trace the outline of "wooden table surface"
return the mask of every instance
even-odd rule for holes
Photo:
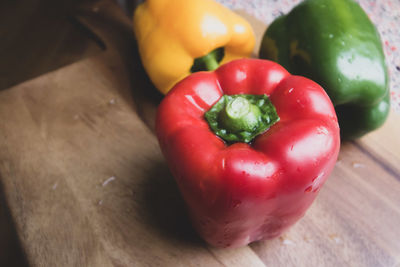
[[[99,49],[91,45],[89,58],[78,49],[79,61],[0,91],[0,201],[0,238],[0,266],[263,266],[400,266],[400,115],[392,113],[388,121],[381,129],[356,141],[343,144],[334,171],[305,217],[283,236],[274,240],[259,242],[237,249],[218,249],[207,246],[196,234],[190,225],[182,199],[159,149],[154,133],[154,117],[156,108],[161,98],[149,81],[140,63],[129,19],[113,1],[101,0],[81,4],[74,12],[76,20],[90,30],[88,34],[96,36],[104,46]],[[266,26],[249,17],[259,38]],[[43,61],[48,56],[43,52]]]

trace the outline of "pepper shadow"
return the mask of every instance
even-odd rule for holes
[[[204,242],[202,241],[193,227],[187,212],[186,206],[173,177],[168,168],[166,162],[159,160],[148,173],[148,175],[143,181],[142,189],[144,189],[143,200],[143,206],[144,212],[142,213],[144,220],[156,230],[162,236],[190,246],[200,246],[204,247]]]
[[[139,53],[138,48],[135,42],[132,48],[132,61],[131,69],[132,71],[130,76],[131,78],[131,83],[135,86],[132,86],[132,95],[136,106],[136,110],[138,115],[145,124],[155,133],[155,119],[158,106],[162,100],[164,96],[160,93],[152,83],[145,70],[142,64]]]
[[[20,241],[17,234],[16,228],[11,216],[10,210],[7,204],[4,195],[4,191],[2,185],[0,181],[0,266],[4,266],[11,267],[13,266],[24,267],[28,266],[27,260],[21,246]],[[1,182],[1,175],[0,180]]]

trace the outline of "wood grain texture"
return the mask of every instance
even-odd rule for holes
[[[382,129],[356,142],[343,144],[334,172],[305,217],[281,238],[257,243],[238,249],[215,249],[204,244],[195,233],[186,214],[184,204],[159,149],[154,133],[155,110],[161,98],[149,81],[140,64],[129,20],[112,1],[104,0],[94,4],[83,5],[76,17],[104,41],[107,50],[97,55],[0,92],[0,169],[2,190],[28,263],[32,266],[372,266],[399,266],[400,260],[400,173],[397,166],[400,146],[392,137],[400,135],[400,129],[396,124],[400,118],[396,113]],[[266,27],[254,20],[250,20],[259,33]]]
[[[400,138],[397,137],[400,132],[399,114],[391,114],[388,119],[387,123],[384,124],[383,127],[374,132],[371,133],[364,138],[356,142],[359,147],[366,153],[371,155],[378,162],[385,167],[387,171],[392,173],[400,179]]]
[[[400,243],[396,237],[400,235],[397,225],[400,221],[400,215],[398,205],[400,198],[399,194],[400,186],[396,179],[351,143],[343,145],[340,154],[340,159],[337,164],[332,175],[321,191],[318,198],[305,217],[282,238],[274,242],[282,245],[271,248],[267,242],[252,246],[264,261],[271,264],[278,262],[287,266],[392,266],[400,261]]]

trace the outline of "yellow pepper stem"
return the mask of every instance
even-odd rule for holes
[[[219,65],[219,63],[215,57],[210,54],[209,54],[204,57],[203,56],[203,61],[205,66],[207,70],[211,71],[217,69]]]
[[[220,63],[224,56],[224,48],[221,47],[214,50],[202,57],[194,59],[194,63],[191,69],[191,72],[204,71],[211,71],[217,69],[219,66],[219,61]]]

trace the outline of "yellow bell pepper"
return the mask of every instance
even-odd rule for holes
[[[218,67],[218,64],[223,64],[232,60],[250,56],[255,44],[254,32],[248,22],[230,10],[213,0],[147,0],[138,6],[134,13],[133,20],[133,27],[143,65],[153,83],[161,93],[165,94],[179,81],[193,72],[199,70],[212,70]]]

